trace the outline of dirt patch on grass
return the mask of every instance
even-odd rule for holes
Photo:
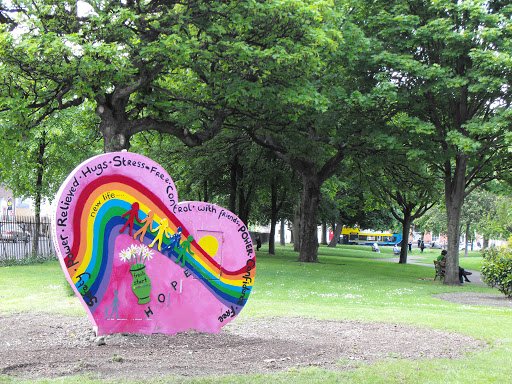
[[[502,295],[489,294],[483,293],[461,292],[461,293],[456,292],[454,293],[444,293],[435,295],[435,297],[448,301],[465,305],[480,305],[487,306],[512,307],[512,299],[506,297]]]
[[[169,375],[196,376],[277,372],[295,367],[317,366],[328,369],[350,369],[363,362],[368,363],[387,358],[403,358],[412,359],[446,357],[456,358],[467,352],[484,347],[486,343],[458,334],[394,324],[345,321],[323,321],[301,318],[284,318],[239,320],[225,327],[220,334],[202,334],[191,332],[171,336],[165,335],[123,335],[119,334],[96,338],[87,319],[43,314],[19,314],[0,317],[0,373],[25,378],[47,378],[86,373],[94,377],[114,379],[119,378],[147,379]]]

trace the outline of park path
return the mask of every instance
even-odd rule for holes
[[[472,272],[472,276],[469,276],[470,284],[476,284],[486,286],[482,279],[480,271],[467,269],[465,270]],[[434,269],[433,259],[431,264],[419,261],[419,257],[409,254],[407,258],[407,263],[412,264],[430,267]],[[382,259],[381,260],[385,261],[398,263],[399,258],[397,257]],[[463,264],[463,257],[461,259],[461,260]]]

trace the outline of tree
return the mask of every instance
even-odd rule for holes
[[[0,104],[0,126],[3,139],[0,145],[3,154],[0,166],[0,178],[15,194],[33,198],[35,205],[35,226],[32,232],[32,253],[37,255],[39,240],[41,203],[44,197],[53,199],[53,195],[67,175],[76,165],[76,161],[95,152],[94,140],[96,123],[90,104],[74,99],[64,100],[62,90],[57,84],[63,79],[54,58],[50,53],[48,72],[44,75],[38,74],[34,68],[41,56],[33,48],[22,44],[26,60],[23,65],[13,64],[10,58],[16,54],[6,49],[6,42],[16,39],[10,33],[17,26],[12,17],[0,17],[5,24],[0,26]],[[5,8],[0,3],[0,13],[5,12]],[[47,99],[52,99],[52,103],[47,103]],[[19,10],[14,6],[13,13]]]
[[[501,183],[497,183],[493,186],[487,186],[489,190],[478,191],[482,199],[476,202],[482,206],[478,209],[479,213],[474,222],[474,227],[477,232],[483,236],[483,248],[489,247],[489,240],[493,239],[508,240],[512,234],[512,200],[509,195],[509,189],[502,187]]]
[[[333,230],[333,236],[328,245],[330,247],[336,247],[342,231],[343,226],[351,227],[356,226],[363,228],[380,228],[381,224],[374,213],[380,208],[368,203],[370,200],[363,185],[360,175],[356,172],[355,165],[344,162],[344,169],[335,176],[326,181],[322,188],[322,196],[320,208],[320,214],[323,220],[330,222]]]
[[[104,139],[104,151],[112,151],[129,148],[131,138],[138,133],[152,130],[173,135],[191,147],[200,145],[220,132],[226,119],[235,111],[244,111],[254,95],[267,96],[275,91],[275,87],[291,96],[296,92],[297,79],[274,83],[272,73],[284,70],[294,78],[309,62],[304,60],[317,46],[316,36],[323,32],[319,27],[330,12],[330,3],[316,1],[298,2],[290,0],[279,2],[226,1],[218,2],[196,0],[188,1],[105,2],[66,0],[55,4],[42,0],[15,0],[10,7],[0,5],[0,22],[5,23],[0,38],[0,55],[5,63],[31,75],[38,82],[28,97],[28,105],[44,118],[56,110],[78,105],[86,100],[93,102],[100,120],[99,127]]]
[[[119,150],[130,147],[130,137],[139,132],[152,129],[173,134],[191,145],[196,145],[209,138],[220,130],[225,113],[218,110],[210,113],[203,100],[195,100],[197,115],[203,113],[201,122],[204,126],[186,127],[169,117],[180,108],[168,101],[173,98],[171,82],[184,80],[184,71],[191,68],[192,60],[200,66],[201,39],[207,35],[206,30],[211,27],[214,19],[226,12],[230,4],[202,2],[186,4],[174,1],[166,2],[90,2],[87,10],[79,14],[76,1],[62,1],[54,4],[43,1],[21,1],[13,1],[12,13],[16,13],[17,27],[12,31],[6,31],[0,37],[0,49],[2,60],[21,71],[28,72],[44,87],[38,87],[31,92],[31,108],[38,110],[41,116],[47,116],[55,111],[90,100],[96,104],[96,112],[100,118],[100,130],[104,138],[104,151]],[[202,82],[196,72],[187,80],[199,88]],[[1,12],[5,17],[6,11],[2,8]]]
[[[411,123],[417,122],[416,127],[411,129],[418,135],[416,150],[422,151],[423,159],[434,166],[443,181],[448,233],[448,250],[445,284],[459,285],[458,275],[460,220],[464,198],[476,188],[493,179],[502,177],[510,173],[512,163],[510,159],[509,140],[512,93],[510,83],[512,76],[512,67],[508,64],[512,48],[509,42],[512,34],[510,11],[505,2],[476,0],[459,2],[443,0],[434,2],[412,1],[374,2],[372,6],[381,8],[380,12],[364,24],[380,40],[385,51],[381,54],[382,66],[390,81],[396,88],[398,94],[396,107],[410,118]]]
[[[272,117],[247,127],[249,133],[257,143],[272,151],[292,168],[301,177],[302,185],[300,212],[299,261],[317,262],[318,241],[317,237],[318,209],[322,185],[337,172],[344,159],[353,151],[360,151],[365,145],[365,136],[383,126],[383,112],[387,96],[386,87],[380,87],[372,69],[372,58],[373,52],[368,40],[355,25],[348,20],[349,14],[328,9],[323,15],[322,29],[314,36],[319,38],[315,45],[304,47],[301,53],[317,59],[307,58],[298,78],[295,93],[278,91],[270,104],[261,99],[254,107]],[[289,79],[296,74],[288,74]]]
[[[407,263],[408,246],[412,223],[426,213],[438,202],[441,188],[437,179],[431,172],[428,166],[415,161],[416,152],[410,150],[412,137],[405,132],[399,137],[393,137],[393,127],[391,127],[391,137],[389,132],[381,135],[378,139],[381,143],[378,150],[373,157],[360,160],[365,168],[368,169],[366,180],[367,187],[378,201],[389,210],[392,215],[401,225],[402,239],[399,263],[403,264]]]
[[[423,216],[415,221],[415,225],[420,228],[424,232],[429,231],[435,234],[447,234],[447,224],[446,211],[443,203],[442,202],[443,199],[440,196],[438,203]]]
[[[10,119],[0,119],[0,126],[2,130],[3,139],[0,143],[0,150],[2,154],[2,160],[0,164],[0,180],[12,190],[16,195],[33,198],[35,205],[35,225],[32,235],[33,244],[32,248],[33,254],[37,254],[38,250],[40,226],[40,210],[43,197],[52,200],[57,190],[72,169],[81,161],[99,152],[99,146],[94,143],[98,141],[94,136],[92,128],[96,123],[94,116],[89,108],[85,105],[60,111],[58,115],[43,120],[29,130],[28,126],[32,126],[34,122],[21,112],[17,117],[10,114]],[[0,115],[6,117],[4,113]]]
[[[257,195],[254,201],[254,213],[253,217],[256,222],[265,223],[270,223],[269,240],[269,247],[268,254],[275,255],[275,238],[277,222],[280,218],[282,225],[287,216],[286,211],[290,212],[293,208],[293,203],[297,188],[297,182],[296,177],[289,167],[267,150],[260,148],[264,155],[260,159],[260,176],[258,180],[258,187]],[[284,236],[284,230],[281,226],[281,236]]]
[[[475,233],[479,223],[482,219],[486,217],[488,212],[494,209],[497,196],[480,188],[472,192],[465,200],[461,216],[461,231],[464,231],[465,236],[464,247],[464,255],[468,256],[468,243],[472,248],[475,237]]]
[[[417,219],[421,217],[431,208],[435,205],[436,201],[434,195],[436,190],[431,187],[427,179],[422,177],[418,178],[412,178],[410,172],[401,172],[397,169],[397,173],[390,172],[381,177],[388,179],[385,182],[380,184],[380,190],[376,191],[380,198],[387,203],[393,216],[402,226],[402,239],[399,263],[403,264],[407,263],[408,243],[410,242],[409,237],[411,230],[411,224]]]

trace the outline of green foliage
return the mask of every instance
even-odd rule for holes
[[[361,23],[382,49],[376,57],[382,65],[382,77],[395,87],[396,97],[390,127],[393,135],[402,143],[411,160],[428,164],[432,175],[437,176],[444,186],[448,239],[448,284],[456,284],[462,207],[465,199],[475,188],[493,180],[508,177],[512,170],[512,153],[509,149],[510,116],[512,67],[508,64],[512,55],[510,6],[506,2],[478,0],[464,1],[439,0],[435,1],[414,1],[396,0],[391,2],[376,0],[361,11]]]
[[[24,121],[12,118],[12,114],[0,114],[0,131],[4,138],[0,142],[0,149],[2,156],[0,163],[0,179],[3,184],[8,186],[16,195],[36,198],[38,194],[51,200],[59,187],[69,173],[82,161],[100,151],[100,147],[94,129],[96,122],[95,116],[92,112],[90,104],[64,110],[46,118],[40,122],[29,119],[29,111],[25,111]]]
[[[510,196],[504,195],[492,194],[492,200],[489,209],[484,212],[477,222],[477,228],[478,232],[489,238],[505,239],[512,235],[512,200]],[[485,201],[478,201],[479,204],[485,203]]]
[[[389,228],[389,215],[385,215],[386,208],[381,205],[366,194],[358,176],[354,171],[355,164],[350,167],[344,167],[343,171],[327,180],[322,187],[322,198],[320,202],[320,216],[322,220],[329,224],[334,223],[340,223],[347,226],[352,226],[357,225],[362,228]]]
[[[233,191],[229,187],[233,153],[240,154],[237,190],[258,200],[256,219],[264,220],[268,215],[264,207],[269,205],[267,182],[275,177],[286,190],[295,181],[288,179],[289,167],[301,175],[321,174],[322,182],[343,167],[367,179],[368,169],[351,168],[349,157],[376,158],[377,167],[393,158],[393,151],[403,151],[401,163],[418,164],[425,161],[431,164],[425,173],[456,174],[446,167],[458,163],[457,155],[468,156],[467,186],[482,182],[510,170],[510,66],[511,48],[510,9],[501,3],[478,0],[456,3],[446,0],[431,2],[390,1],[356,2],[307,0],[259,1],[184,1],[180,2],[86,1],[78,3],[86,10],[77,11],[77,1],[16,0],[13,7],[0,6],[0,19],[14,22],[0,26],[0,125],[7,127],[0,165],[0,178],[21,194],[34,195],[35,156],[42,139],[47,145],[44,195],[50,196],[72,165],[99,149],[75,144],[95,137],[99,127],[103,134],[124,134],[127,143],[165,164],[177,183],[184,199],[207,199],[225,205]],[[354,206],[375,210],[392,204],[378,202],[366,192],[344,193],[353,180],[348,176],[342,185],[323,188],[327,197],[322,208],[323,220],[333,221],[341,210],[352,221],[361,216]],[[184,150],[174,138],[162,138],[147,130],[195,137],[194,146],[218,134],[220,139],[195,151]],[[262,153],[248,144],[248,133],[289,165],[284,166],[274,159],[257,162]],[[423,191],[404,179],[383,181],[415,199]],[[223,131],[208,128],[221,110]],[[289,213],[298,193],[291,193],[286,209]],[[70,109],[73,119],[62,110],[80,105],[83,109]]]
[[[293,172],[280,160],[275,158],[269,151],[254,144],[243,131],[225,130],[199,147],[187,147],[175,138],[169,135],[153,137],[148,133],[142,133],[133,139],[133,150],[144,154],[157,161],[168,169],[176,184],[180,200],[191,200],[208,201],[231,209],[238,214],[245,209],[249,214],[249,222],[267,224],[271,213],[270,189],[273,182],[276,186],[278,198],[287,216],[292,217],[290,202],[296,201],[293,196],[298,190]],[[230,203],[235,205],[230,208]]]
[[[327,108],[328,101],[311,79],[326,66],[325,57],[336,52],[342,38],[339,28],[340,14],[330,1],[303,1],[289,0],[274,2],[248,1],[228,1],[138,2],[100,1],[80,2],[83,11],[77,11],[77,2],[64,0],[52,5],[46,0],[17,0],[9,11],[0,5],[0,20],[12,18],[13,24],[0,29],[0,73],[15,75],[5,80],[6,108],[14,113],[18,106],[31,109],[38,119],[70,105],[91,101],[102,107],[97,110],[102,119],[100,127],[105,137],[111,126],[125,134],[127,142],[137,132],[153,130],[190,137],[198,131],[207,131],[212,115],[219,111],[241,111],[245,115],[280,100],[271,111],[286,121],[294,121],[308,111],[321,111]],[[355,32],[346,36],[350,40],[359,38]],[[206,138],[211,138],[219,129],[207,133]]]
[[[496,287],[497,289],[508,297],[512,297],[512,249],[509,242],[508,247],[492,247],[483,251],[484,261],[481,270],[485,283],[492,287]]]
[[[441,204],[437,204],[423,216],[417,220],[415,220],[415,224],[417,228],[424,232],[430,231],[436,234],[447,234],[447,220],[445,207]]]
[[[510,154],[504,144],[510,128],[510,69],[511,46],[508,42],[510,38],[510,9],[499,5],[490,7],[487,1],[454,2],[447,0],[414,3],[399,0],[391,2],[376,2],[366,10],[376,12],[365,16],[365,23],[375,35],[384,49],[378,56],[389,81],[396,89],[396,109],[390,119],[389,127],[400,132],[401,140],[406,142],[411,158],[422,158],[436,165],[441,172],[451,162],[451,168],[455,167],[455,155],[468,155],[468,185],[477,184],[496,176],[502,171],[510,170],[509,162]],[[480,172],[483,177],[473,177],[474,172]],[[372,9],[379,6],[381,10]]]

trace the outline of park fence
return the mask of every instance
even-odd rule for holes
[[[40,222],[39,231],[37,231],[36,221],[36,217],[4,216],[0,216],[0,264],[23,262],[33,259],[49,259],[56,258],[55,251],[51,237],[51,223],[49,217],[41,217]],[[38,242],[33,242],[36,237]]]

